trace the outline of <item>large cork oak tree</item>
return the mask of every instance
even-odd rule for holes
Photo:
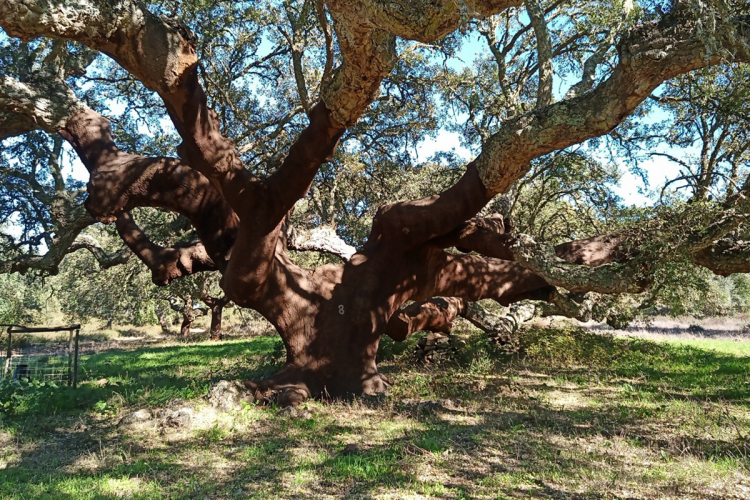
[[[327,36],[328,61],[322,73],[318,103],[303,102],[309,122],[271,174],[256,177],[243,163],[232,139],[223,133],[217,113],[208,106],[195,38],[185,23],[149,12],[143,4],[130,0],[0,0],[0,25],[9,36],[28,41],[41,37],[76,42],[107,55],[159,96],[182,141],[172,157],[148,157],[122,151],[114,142],[109,120],[83,103],[65,83],[66,67],[51,52],[44,65],[22,80],[0,74],[0,139],[37,128],[62,137],[74,148],[90,175],[85,209],[94,220],[115,224],[124,242],[151,270],[154,282],[160,285],[200,271],[219,270],[225,295],[238,305],[258,310],[277,330],[287,349],[286,367],[266,380],[244,382],[256,399],[276,398],[281,404],[293,404],[307,397],[327,398],[384,391],[388,384],[376,367],[376,353],[383,334],[401,341],[418,329],[448,324],[468,302],[490,298],[506,305],[529,299],[559,302],[564,292],[635,293],[648,286],[648,263],[636,259],[639,252],[622,234],[604,235],[550,247],[508,230],[504,218],[476,216],[497,195],[505,192],[528,172],[534,159],[611,132],[666,80],[710,65],[746,62],[750,56],[750,23],[746,13],[722,3],[675,2],[666,10],[611,29],[600,42],[617,53],[594,50],[584,63],[582,79],[555,103],[553,96],[553,51],[543,5],[536,0],[337,0],[308,2]],[[491,18],[510,9],[524,9],[537,43],[533,70],[537,93],[534,105],[521,108],[483,137],[481,149],[456,184],[438,195],[379,207],[365,244],[354,250],[339,249],[345,263],[308,270],[293,264],[288,252],[295,243],[329,251],[341,242],[334,235],[292,235],[287,224],[296,203],[306,196],[319,169],[332,158],[340,140],[379,96],[382,82],[393,70],[407,41],[432,44],[478,20]],[[699,264],[724,274],[750,270],[746,247],[716,247],[725,235],[736,229],[746,212],[745,187],[725,200],[723,216],[680,242]],[[190,220],[200,239],[165,248],[152,242],[128,213],[136,207],[158,207],[179,213]],[[435,297],[449,297],[457,307],[436,307]],[[632,4],[625,1],[623,19],[628,18]],[[490,22],[492,38],[503,29]]]

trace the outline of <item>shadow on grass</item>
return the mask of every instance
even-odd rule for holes
[[[278,364],[268,364],[280,341],[272,337],[257,337],[249,340],[224,343],[188,344],[160,347],[148,347],[132,350],[113,350],[80,358],[79,387],[75,389],[33,381],[20,383],[7,381],[0,384],[0,411],[11,420],[53,415],[59,416],[89,411],[104,413],[114,410],[116,405],[160,405],[174,398],[194,399],[206,394],[211,383],[223,378],[236,379],[254,379],[268,376],[279,368]]]
[[[0,472],[0,496],[14,498],[14,487],[23,492],[18,498],[117,498],[127,491],[130,498],[311,498],[335,495],[342,498],[373,498],[382,490],[405,489],[425,496],[459,498],[503,492],[502,498],[632,498],[614,489],[600,493],[596,489],[652,482],[651,497],[680,496],[680,483],[669,480],[671,461],[691,457],[709,464],[748,469],[748,451],[739,438],[683,432],[669,414],[676,403],[748,406],[750,359],[691,347],[596,335],[575,329],[525,331],[522,355],[494,356],[483,338],[473,338],[461,359],[441,367],[411,367],[409,348],[383,342],[384,370],[397,375],[397,395],[352,405],[336,405],[306,420],[277,417],[275,408],[250,408],[264,415],[263,425],[254,425],[250,433],[226,435],[205,430],[189,440],[161,444],[158,450],[142,448],[124,440],[112,421],[104,419],[98,435],[65,421],[64,431],[51,415],[63,416],[82,411],[108,411],[96,404],[120,396],[124,405],[160,404],[173,397],[195,398],[203,395],[212,381],[222,378],[260,378],[279,368],[267,361],[278,349],[275,338],[260,337],[246,342],[171,346],[100,354],[84,359],[88,382],[77,391],[58,391],[74,399],[67,403],[46,401],[54,392],[29,391],[28,401],[7,419],[25,443],[11,465]],[[409,427],[348,454],[345,443],[390,419]],[[561,409],[545,401],[554,392],[600,398],[596,404]],[[76,472],[74,465],[87,455],[126,456],[115,464],[104,463],[96,471]],[[211,460],[226,460],[232,464],[223,475],[208,477]],[[565,481],[591,476],[587,492],[577,492]],[[627,442],[632,455],[609,452],[609,440]],[[439,482],[422,476],[420,469],[442,466]],[[53,448],[73,444],[59,459],[43,458]],[[707,416],[712,425],[730,426],[718,412]],[[424,407],[405,400],[416,396],[417,400],[434,399],[442,402]],[[706,492],[695,498],[723,498],[721,493]],[[602,443],[586,452],[581,443]],[[35,431],[40,424],[49,434]]]

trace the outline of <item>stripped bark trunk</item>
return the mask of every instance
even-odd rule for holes
[[[622,259],[617,238],[592,238],[550,248],[506,235],[503,221],[471,219],[492,199],[528,172],[532,159],[610,132],[631,113],[667,78],[733,58],[738,61],[749,61],[747,18],[728,19],[710,42],[695,33],[697,22],[682,11],[632,28],[619,42],[617,62],[596,89],[513,117],[487,138],[480,153],[457,184],[439,195],[380,207],[365,245],[343,265],[326,265],[312,271],[295,266],[287,254],[286,220],[296,201],[305,196],[321,165],[330,160],[345,129],[354,125],[380,91],[380,84],[397,62],[396,37],[431,42],[466,24],[472,17],[493,15],[521,1],[400,0],[388,2],[330,0],[326,3],[336,30],[342,63],[321,88],[322,101],[309,109],[309,121],[277,170],[266,179],[257,179],[245,168],[231,140],[222,135],[219,117],[209,105],[199,77],[199,63],[194,40],[184,24],[148,13],[141,3],[130,0],[73,2],[66,0],[0,2],[0,24],[9,35],[28,39],[43,35],[74,40],[106,53],[161,97],[183,143],[177,148],[180,158],[146,158],[120,151],[112,139],[108,120],[77,102],[60,112],[55,106],[35,106],[45,92],[27,93],[28,86],[0,80],[0,107],[11,101],[11,111],[63,136],[73,146],[91,175],[86,209],[99,221],[118,221],[118,230],[130,249],[151,269],[154,281],[160,284],[207,268],[222,271],[221,289],[238,305],[256,309],[276,327],[288,351],[285,369],[263,381],[245,383],[258,399],[276,398],[283,406],[312,396],[326,398],[380,392],[388,388],[374,361],[382,333],[399,329],[390,325],[403,302],[444,296],[473,301],[489,298],[508,305],[529,298],[550,297],[551,285],[612,291],[628,271],[615,262]],[[185,242],[166,248],[153,244],[126,214],[136,206],[163,207],[189,217],[201,242]],[[186,338],[193,317],[192,298],[186,297],[181,332]],[[548,103],[551,73],[545,64],[545,79],[540,104]],[[524,310],[519,305],[516,320],[493,325],[506,330],[519,323]],[[483,254],[457,255],[443,250],[451,246]],[[634,291],[643,283],[630,279],[627,290]]]

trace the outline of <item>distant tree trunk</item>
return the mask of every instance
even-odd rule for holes
[[[222,340],[223,336],[222,331],[222,316],[224,307],[229,303],[229,299],[225,297],[221,298],[216,298],[205,295],[200,298],[210,308],[211,314],[210,339],[216,341]]]
[[[222,331],[222,323],[223,305],[217,305],[212,307],[211,308],[211,323],[210,332],[211,340],[218,341],[223,339]]]
[[[157,320],[161,328],[162,332],[166,334],[170,333],[169,327],[169,323],[166,312],[157,305],[154,305],[154,312],[157,318]]]
[[[190,333],[190,329],[195,318],[193,310],[193,302],[192,298],[188,294],[184,298],[184,306],[182,310],[183,320],[181,326],[180,333],[183,339],[187,339]]]

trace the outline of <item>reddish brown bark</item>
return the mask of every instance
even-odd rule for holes
[[[419,325],[446,329],[463,300],[493,299],[505,305],[526,298],[548,299],[552,289],[541,276],[514,262],[513,239],[499,218],[472,219],[493,197],[527,172],[531,159],[611,131],[665,79],[722,60],[722,51],[712,49],[676,16],[632,29],[619,48],[619,60],[611,75],[589,93],[520,115],[507,122],[483,144],[482,152],[455,186],[428,198],[387,205],[378,210],[366,245],[342,266],[326,265],[312,271],[294,265],[287,254],[287,238],[282,232],[288,212],[307,192],[320,166],[330,159],[346,127],[356,123],[396,61],[396,34],[427,41],[466,19],[454,2],[439,2],[427,29],[399,21],[401,11],[390,13],[349,2],[329,2],[344,62],[321,91],[324,101],[309,109],[309,124],[294,143],[280,168],[267,179],[257,179],[245,169],[231,140],[222,135],[217,114],[209,107],[198,77],[198,57],[186,27],[145,12],[139,4],[130,3],[111,20],[104,3],[92,2],[91,8],[101,7],[90,19],[103,25],[66,31],[68,24],[34,22],[40,11],[10,3],[1,7],[7,14],[1,22],[10,34],[30,37],[43,35],[74,39],[106,53],[161,97],[183,143],[177,148],[181,158],[147,158],[119,151],[111,137],[108,120],[87,109],[70,118],[60,133],[72,144],[91,174],[87,210],[100,221],[118,221],[118,231],[135,254],[152,270],[154,281],[163,284],[187,274],[215,268],[222,272],[221,286],[230,300],[261,312],[279,332],[288,351],[285,369],[265,381],[245,383],[258,397],[292,405],[309,396],[325,398],[383,391],[388,383],[378,372],[375,358],[382,333],[390,331],[399,339]],[[179,243],[168,249],[152,243],[126,213],[136,206],[163,207],[187,216],[195,227],[201,243]],[[599,237],[557,246],[554,254],[568,263],[598,266],[618,259],[618,238]],[[457,297],[418,305],[427,312],[402,331],[391,320],[407,300],[423,301],[437,296]],[[470,10],[489,15],[514,3],[499,0],[481,8],[482,2],[469,2]],[[740,59],[749,59],[743,42],[725,37],[719,41]],[[193,317],[192,299],[186,297],[181,332],[186,337]],[[453,247],[482,254],[455,255],[444,249]]]
[[[424,301],[416,302],[402,309],[392,316],[384,333],[396,341],[404,341],[410,334],[423,330],[444,333],[451,333],[453,321],[465,311],[467,303],[464,299],[453,297],[437,297]]]
[[[211,313],[210,334],[211,340],[217,341],[222,340],[223,336],[222,329],[222,319],[224,307],[229,303],[229,299],[225,297],[219,298],[209,296],[204,294],[201,299],[209,308]]]
[[[266,181],[248,180],[242,193],[229,194],[219,180],[211,180],[184,166],[179,160],[161,159],[147,160],[120,152],[112,143],[106,120],[91,114],[71,120],[65,132],[92,173],[90,211],[118,218],[118,231],[133,252],[151,268],[155,281],[160,283],[214,266],[223,271],[222,287],[229,299],[242,306],[258,310],[277,328],[287,348],[287,365],[280,373],[264,381],[247,383],[260,397],[276,397],[288,404],[305,397],[341,397],[353,394],[379,392],[387,389],[387,381],[378,373],[375,360],[381,334],[386,333],[390,318],[406,300],[421,300],[443,295],[472,300],[492,298],[504,304],[550,291],[545,281],[512,261],[508,249],[514,239],[504,233],[505,225],[499,218],[471,219],[491,198],[472,163],[458,184],[439,195],[384,207],[378,212],[367,245],[342,266],[324,266],[314,271],[297,268],[286,255],[287,236],[281,232],[286,214],[297,198],[306,192],[319,165],[328,159],[343,130],[320,103],[312,110],[310,124],[293,148],[279,171]],[[183,243],[167,249],[150,242],[125,211],[135,204],[163,206],[186,215],[214,246]],[[598,263],[607,261],[607,250],[597,240],[561,246],[558,254],[569,261]],[[443,251],[449,245],[490,255],[454,255]],[[183,312],[182,336],[189,332],[193,311]],[[195,207],[202,204],[209,207],[214,219]],[[282,196],[284,183],[294,195]],[[242,212],[238,219],[229,205]]]
[[[215,270],[216,266],[209,256],[203,244],[199,241],[178,243],[171,247],[167,248],[158,245],[150,241],[137,225],[129,213],[123,212],[117,218],[116,227],[121,238],[134,254],[145,263],[152,273],[152,281],[158,285],[165,285],[178,278],[190,275],[197,272]]]
[[[224,269],[235,239],[239,220],[219,191],[214,188],[205,177],[177,159],[160,157],[150,158],[123,152],[114,144],[108,120],[91,109],[72,117],[60,132],[74,148],[90,173],[90,180],[87,187],[89,195],[85,203],[86,208],[93,217],[105,222],[112,222],[122,213],[136,207],[148,206],[170,209],[187,217],[193,225],[207,252],[218,269]]]

